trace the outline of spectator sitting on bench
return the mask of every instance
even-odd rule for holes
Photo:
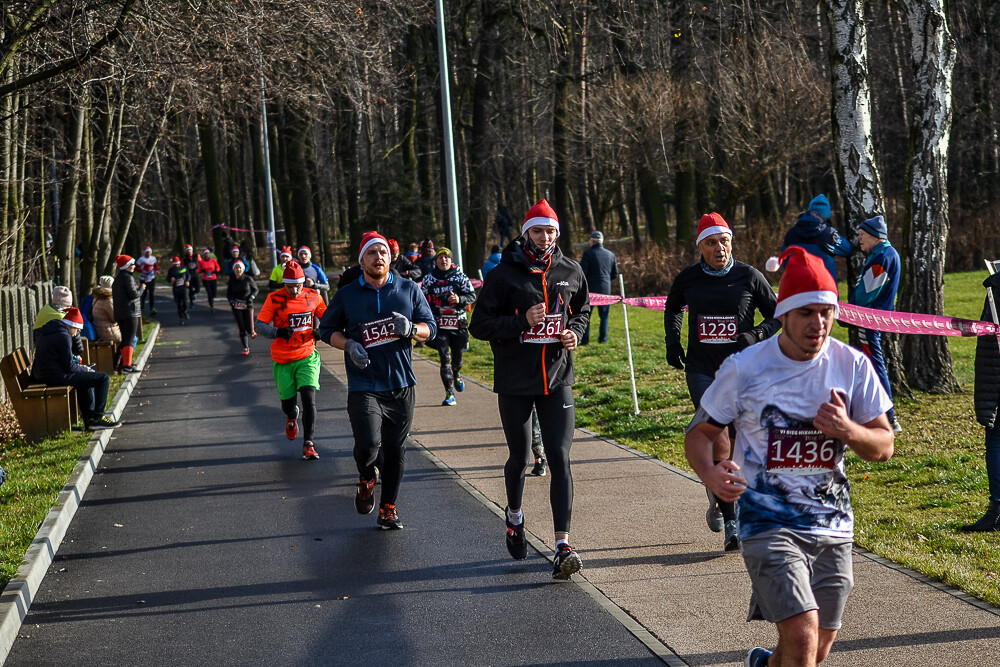
[[[42,327],[49,322],[55,320],[62,320],[66,312],[72,305],[72,295],[70,289],[64,286],[55,286],[52,292],[51,303],[42,307],[37,315],[33,325],[33,340],[36,346]],[[83,356],[83,340],[79,337],[74,337],[72,350],[74,355]]]
[[[79,364],[79,358],[73,354],[73,339],[78,338],[83,327],[83,316],[77,308],[70,306],[61,320],[51,320],[41,328],[36,344],[36,349],[31,374],[32,378],[48,386],[72,386],[77,390],[79,403],[87,429],[93,431],[118,427],[121,423],[110,418],[104,414],[109,388],[110,379],[108,375]]]

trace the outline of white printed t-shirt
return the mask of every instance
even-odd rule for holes
[[[866,355],[830,337],[818,357],[807,361],[793,361],[782,352],[776,336],[727,358],[702,398],[700,407],[718,423],[733,423],[737,431],[734,458],[748,487],[737,502],[740,539],[781,527],[815,534],[849,538],[853,536],[853,512],[843,463],[847,445],[820,433],[812,424],[821,405],[830,401],[831,388],[840,392],[852,420],[865,425],[893,406]]]

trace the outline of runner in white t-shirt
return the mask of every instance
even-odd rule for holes
[[[782,334],[725,359],[706,393],[685,437],[686,456],[698,475],[720,500],[736,501],[741,549],[753,586],[748,620],[761,619],[778,624],[779,643],[774,652],[755,647],[746,655],[746,667],[781,664],[816,665],[830,652],[853,581],[851,556],[853,517],[843,459],[848,448],[865,461],[885,461],[893,454],[893,430],[885,414],[893,406],[866,356],[829,336],[837,310],[837,286],[820,260],[794,245],[780,257],[787,265],[781,281],[775,315],[782,321]],[[712,464],[712,440],[732,421],[737,431],[734,460]]]

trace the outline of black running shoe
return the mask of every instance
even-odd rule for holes
[[[97,431],[117,428],[121,426],[121,422],[108,417],[109,416],[102,416],[87,423],[87,431]]]
[[[404,528],[400,520],[395,505],[386,503],[379,509],[379,513],[377,523],[383,530],[398,530]]]
[[[582,561],[579,555],[567,544],[562,544],[558,548],[553,561],[553,578],[557,579],[566,580],[570,579],[572,575],[582,570]]]
[[[355,507],[359,514],[368,514],[372,512],[375,504],[373,491],[374,481],[369,482],[361,479],[358,480],[355,501]]]
[[[547,463],[546,459],[542,458],[538,458],[535,462],[533,467],[529,474],[533,476],[547,476]]]
[[[738,551],[740,542],[739,539],[737,521],[735,520],[725,521],[724,550],[727,552]]]
[[[508,518],[506,521],[506,544],[509,554],[516,560],[522,560],[526,558],[527,554],[527,543],[524,532],[524,521],[522,517],[522,522],[516,525],[511,523]]]

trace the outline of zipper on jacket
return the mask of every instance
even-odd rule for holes
[[[543,381],[544,385],[543,390],[544,395],[549,395],[548,386],[545,351],[547,345],[541,345],[541,354]],[[541,271],[541,277],[546,317],[548,314],[549,308],[547,288],[546,270]],[[551,266],[551,258],[548,265]]]

